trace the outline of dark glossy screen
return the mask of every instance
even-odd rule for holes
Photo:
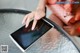
[[[31,27],[33,22],[32,20],[27,28],[25,28],[25,26],[22,27],[10,35],[14,38],[14,39],[24,50],[28,47],[39,38],[44,34],[51,28],[52,28],[50,25],[41,19],[42,20],[39,20],[34,30],[32,32]]]

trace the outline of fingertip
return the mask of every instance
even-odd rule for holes
[[[26,25],[25,28],[27,28],[29,24],[29,22],[28,22],[24,25]]]
[[[28,17],[28,15],[27,15],[23,18],[22,23],[22,24],[26,24],[25,23]]]
[[[31,30],[34,30],[34,27],[32,27]]]
[[[35,26],[33,23],[31,30],[34,30]]]
[[[29,26],[27,25],[24,27],[27,28]]]
[[[31,31],[32,29],[33,31],[37,23],[37,20],[34,20],[33,23]]]

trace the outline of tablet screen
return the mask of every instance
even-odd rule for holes
[[[41,20],[38,21],[36,26],[34,30],[32,31],[31,29],[33,21],[32,20],[27,28],[25,28],[25,26],[22,27],[16,31],[11,34],[11,36],[20,46],[21,47],[25,50],[26,49],[33,43],[38,39],[50,29],[53,27],[51,26],[47,23],[41,19]]]

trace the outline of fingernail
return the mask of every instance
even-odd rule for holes
[[[33,26],[31,30],[34,30]]]
[[[27,25],[24,27],[27,28],[29,26]]]

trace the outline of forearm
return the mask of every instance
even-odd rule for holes
[[[46,1],[47,0],[39,0],[39,3],[37,7],[37,10],[40,10],[38,9],[45,11]]]

